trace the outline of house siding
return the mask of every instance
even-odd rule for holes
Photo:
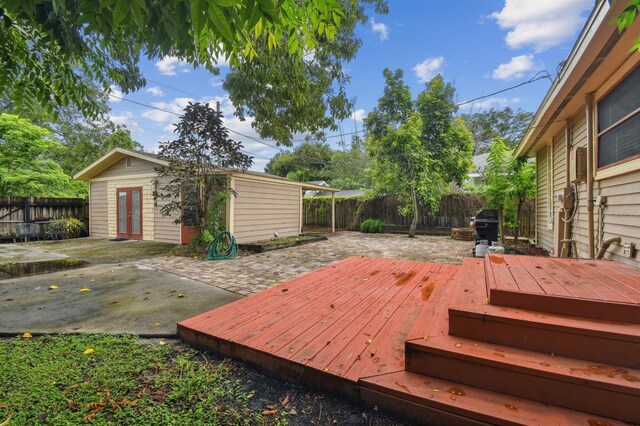
[[[548,170],[548,164],[549,158],[546,146],[543,149],[537,152],[536,160],[537,170],[536,176],[537,182],[536,207],[536,227],[537,243],[539,246],[551,251],[553,250],[553,229],[549,227],[550,214],[549,207],[549,193],[548,189],[549,183]]]
[[[154,241],[178,244],[181,244],[181,225],[173,222],[180,216],[179,212],[175,212],[169,216],[164,216],[161,211],[162,207],[163,207],[172,201],[168,199],[162,200],[164,199],[153,200],[152,196],[152,201],[156,207],[153,209],[154,219]],[[169,183],[171,179],[170,177],[160,177],[157,182],[157,188],[161,188]]]
[[[299,234],[300,212],[300,188],[296,186],[278,184],[234,178],[234,188],[237,194],[234,200],[234,224],[233,233],[238,243],[246,243],[269,239],[277,233],[279,237],[294,236]]]
[[[106,181],[102,181],[100,182],[90,182],[89,208],[90,224],[89,234],[92,236],[106,238],[108,237],[108,223],[109,219],[108,212],[108,186]]]
[[[158,167],[158,164],[135,157],[131,156],[131,167],[126,167],[126,158],[123,158],[110,167],[106,169],[94,177],[94,179],[99,178],[111,178],[109,177],[119,178],[123,176],[129,176],[147,174],[156,174],[155,168]]]

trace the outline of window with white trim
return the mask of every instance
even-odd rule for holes
[[[597,108],[598,116],[597,130],[598,134],[597,165],[598,169],[607,167],[640,157],[640,67],[637,67],[617,86],[599,101]]]

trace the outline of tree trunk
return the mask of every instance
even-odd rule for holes
[[[498,211],[499,217],[499,240],[501,244],[504,244],[504,219],[503,210],[501,207]]]
[[[413,205],[413,216],[411,224],[409,231],[409,235],[407,235],[411,238],[414,238],[416,233],[416,229],[418,220],[418,213],[419,215],[418,208],[417,195],[415,190],[413,187],[411,193]]]

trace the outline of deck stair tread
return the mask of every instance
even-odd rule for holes
[[[609,426],[626,424],[610,419],[508,395],[425,375],[402,371],[393,373],[360,379],[361,393],[364,400],[372,404],[382,404],[382,407],[397,410],[411,411],[422,417],[417,420],[424,420],[429,413],[422,414],[419,410],[423,407],[455,415],[468,421],[502,425],[605,425]],[[388,408],[383,404],[393,404]],[[451,418],[445,421],[450,424]]]
[[[488,305],[480,306],[449,307],[449,331],[451,335],[541,352],[552,353],[559,355],[635,368],[640,368],[640,328],[638,324],[607,321],[563,315],[559,315],[527,310]]]
[[[640,415],[637,411],[637,404],[640,399],[640,370],[547,354],[447,335],[407,342],[406,371],[436,376],[468,385],[583,411],[593,410],[595,414],[627,421],[640,421]]]

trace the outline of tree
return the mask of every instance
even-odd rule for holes
[[[354,23],[365,18],[357,1],[330,0],[301,2],[294,0],[173,0],[158,1],[138,0],[116,0],[96,2],[92,0],[63,1],[47,0],[0,0],[0,55],[3,71],[0,75],[0,93],[4,93],[16,103],[30,107],[39,103],[55,114],[60,106],[75,104],[86,117],[97,117],[100,107],[90,95],[90,81],[107,93],[114,84],[127,93],[145,86],[138,64],[142,51],[149,60],[171,55],[218,74],[218,58],[227,58],[233,70],[244,72],[250,69],[255,71],[245,83],[251,83],[256,76],[263,102],[244,91],[242,82],[232,78],[226,87],[240,87],[228,90],[240,116],[244,108],[255,116],[254,124],[262,136],[271,135],[288,144],[290,132],[309,129],[315,132],[332,122],[325,117],[325,111],[339,118],[349,109],[343,89],[344,83],[340,61],[350,59],[359,45],[353,35]],[[375,3],[377,12],[387,11],[383,0],[360,0],[366,4]],[[318,57],[312,64],[303,57],[314,54]],[[274,96],[266,92],[268,83],[273,90]],[[337,94],[331,93],[335,83],[339,90]],[[336,46],[327,49],[323,46],[332,43]],[[291,91],[283,87],[290,84]]]
[[[522,207],[525,201],[535,196],[535,165],[528,162],[526,158],[512,158],[511,152],[501,138],[497,138],[490,146],[489,155],[487,159],[487,167],[485,171],[485,184],[480,190],[487,199],[487,206],[498,210],[500,219],[499,228],[501,239],[504,243],[504,223],[508,224],[515,229],[515,240],[518,241]]]
[[[0,195],[26,196],[75,197],[87,191],[81,183],[73,181],[52,158],[64,149],[58,142],[51,138],[48,130],[33,124],[29,121],[10,114],[0,113]]]
[[[352,139],[351,148],[347,151],[337,150],[333,152],[328,170],[330,185],[334,187],[347,190],[352,189],[368,189],[371,183],[366,171],[370,166],[370,160],[365,151],[364,147],[364,143],[361,138],[356,135]]]
[[[414,237],[418,218],[418,205],[422,204],[428,212],[435,212],[439,206],[440,196],[450,182],[460,182],[466,178],[471,166],[472,140],[462,121],[453,119],[456,108],[453,99],[455,92],[451,84],[445,84],[441,76],[437,76],[425,85],[425,89],[414,104],[408,87],[403,81],[402,70],[392,72],[386,68],[384,72],[386,83],[383,96],[378,100],[378,105],[365,119],[367,153],[372,157],[373,192],[381,194],[393,194],[400,199],[400,213],[413,216],[409,236]]]
[[[620,33],[621,33],[630,27],[633,23],[637,15],[640,11],[640,0],[630,0],[627,6],[611,23],[617,25]],[[637,37],[629,51],[629,52],[640,51],[640,37]],[[615,0],[608,0],[609,4],[612,5]],[[599,3],[603,0],[596,0],[596,3]]]
[[[491,109],[487,111],[468,114],[463,114],[460,116],[469,130],[472,134],[475,146],[474,151],[475,155],[487,152],[490,145],[497,138],[501,138],[509,149],[515,148],[522,138],[533,117],[533,113],[519,109],[514,110],[509,107],[507,107],[502,110]]]
[[[286,151],[276,154],[265,167],[265,172],[295,180],[302,181],[325,180],[329,178],[328,169],[332,155],[332,151],[328,144],[316,141],[312,142],[306,141],[291,151]]]
[[[158,178],[168,178],[169,182],[161,186],[154,194],[154,198],[167,201],[161,208],[162,215],[168,216],[177,212],[181,213],[176,223],[185,222],[187,218],[183,211],[184,199],[191,198],[195,209],[195,225],[202,231],[216,232],[209,225],[217,222],[219,218],[210,216],[210,207],[232,192],[226,177],[221,172],[228,168],[234,168],[245,171],[252,165],[252,159],[241,151],[243,147],[241,143],[229,139],[227,130],[222,123],[222,113],[216,111],[207,104],[189,103],[176,126],[177,139],[161,143],[159,151],[160,157],[168,160],[169,164],[157,170]]]

